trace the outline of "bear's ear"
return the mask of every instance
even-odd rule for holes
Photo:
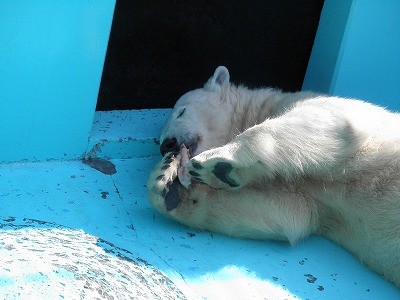
[[[208,81],[205,85],[205,89],[219,91],[229,86],[230,82],[230,77],[229,72],[227,68],[223,66],[219,66],[215,71],[214,74]]]

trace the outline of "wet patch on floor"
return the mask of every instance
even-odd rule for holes
[[[93,157],[95,158],[85,158],[81,160],[84,164],[89,166],[93,168],[106,175],[112,175],[116,173],[116,168],[114,164],[110,161],[103,159]]]
[[[44,221],[24,218],[7,217],[2,219],[0,235],[0,256],[3,262],[0,268],[0,294],[7,299],[13,299],[17,296],[39,299],[44,297],[48,299],[62,298],[66,299],[93,298],[118,299],[185,299],[184,295],[166,275],[142,258],[136,256],[130,251],[120,248],[109,242],[81,231]]]

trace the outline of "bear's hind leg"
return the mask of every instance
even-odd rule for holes
[[[177,179],[182,155],[172,154],[163,158],[151,174],[148,184],[148,197],[153,206],[162,214],[179,222],[195,228],[221,233],[226,235],[245,238],[262,239],[287,240],[293,243],[315,231],[316,223],[313,217],[313,206],[301,195],[296,193],[294,189],[290,184],[277,186],[271,183],[262,190],[245,187],[235,191],[229,191],[222,189],[217,190],[198,182],[193,182],[186,190]],[[199,166],[195,164],[195,169],[199,171]]]

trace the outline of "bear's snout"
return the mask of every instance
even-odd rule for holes
[[[160,151],[163,157],[166,153],[171,152],[179,152],[180,148],[180,146],[178,143],[176,138],[174,137],[170,138],[165,138],[160,147]]]

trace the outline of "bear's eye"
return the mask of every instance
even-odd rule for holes
[[[187,108],[183,108],[179,113],[177,117],[177,118],[181,117],[184,113],[186,109]]]

